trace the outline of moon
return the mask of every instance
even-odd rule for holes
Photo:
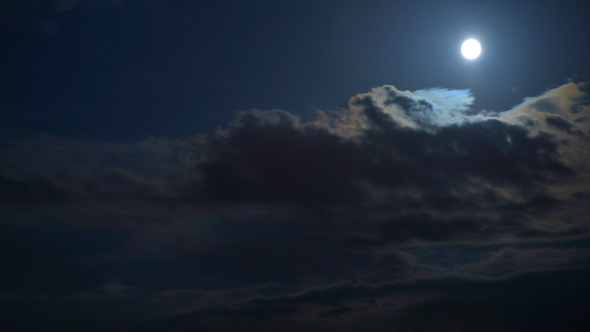
[[[462,44],[461,51],[462,55],[466,58],[470,60],[476,59],[481,53],[481,46],[479,42],[477,40],[473,39],[468,39]]]

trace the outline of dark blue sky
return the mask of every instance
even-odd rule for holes
[[[2,80],[0,90],[3,129],[16,128],[82,138],[99,138],[103,140],[141,139],[149,135],[183,138],[228,122],[236,110],[259,109],[284,109],[308,118],[317,109],[327,109],[344,105],[351,96],[385,84],[394,85],[403,91],[433,87],[472,90],[476,98],[475,109],[505,111],[527,96],[541,93],[551,85],[559,85],[575,75],[587,75],[590,69],[588,62],[590,32],[586,8],[577,3],[538,2],[452,1],[401,2],[397,1],[299,1],[290,3],[273,1],[142,1],[82,3],[63,7],[59,12],[49,3],[25,1],[23,5],[5,4],[2,16]],[[473,64],[463,59],[459,52],[460,42],[469,37],[478,38],[484,47],[483,55]]]

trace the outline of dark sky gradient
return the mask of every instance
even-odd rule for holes
[[[14,0],[0,2],[0,331],[164,331],[521,332],[583,331],[590,322],[590,165],[589,6],[578,2],[520,1],[313,1]],[[478,38],[484,50],[480,58],[471,62],[460,56],[460,45],[467,38]]]
[[[327,109],[344,104],[350,96],[388,83],[409,90],[431,87],[470,89],[477,95],[476,108],[505,111],[527,96],[535,95],[552,85],[562,84],[567,78],[588,73],[589,29],[586,10],[577,3],[533,2],[485,2],[429,1],[417,3],[393,1],[300,1],[289,3],[273,1],[82,1],[73,1],[56,13],[50,1],[11,1],[3,6],[2,43],[2,128],[19,128],[75,137],[114,140],[141,139],[149,135],[182,138],[229,122],[235,110],[283,108],[309,118],[316,109]],[[485,50],[476,63],[470,63],[458,55],[460,43],[468,37],[479,38]]]

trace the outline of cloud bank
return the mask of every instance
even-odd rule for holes
[[[58,328],[76,330],[81,321],[109,331],[113,326],[128,326],[122,330],[236,330],[445,331],[496,330],[509,331],[549,331],[566,319],[571,329],[588,322],[580,312],[588,309],[588,286],[578,281],[590,263],[589,174],[590,110],[586,84],[569,83],[498,114],[471,110],[474,98],[468,90],[427,89],[410,92],[386,85],[351,98],[346,108],[320,112],[308,122],[285,110],[252,110],[239,112],[230,126],[182,140],[155,138],[121,144],[82,141],[30,134],[3,140],[0,160],[0,213],[2,217],[4,257],[0,303],[14,312],[10,325],[34,330],[51,322]],[[516,319],[500,309],[512,303],[521,303]],[[554,288],[555,279],[571,283],[568,289]],[[551,309],[542,301],[552,301],[567,309]],[[535,320],[524,319],[539,315],[546,318]],[[38,314],[38,322],[25,319]]]

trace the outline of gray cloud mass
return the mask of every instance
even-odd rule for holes
[[[230,126],[179,141],[152,137],[142,141],[122,143],[92,142],[42,135],[3,139],[0,152],[0,213],[3,230],[1,250],[12,253],[2,258],[0,304],[15,313],[8,324],[34,330],[54,321],[56,328],[77,330],[80,321],[97,322],[97,331],[125,325],[124,330],[184,331],[265,330],[416,331],[473,331],[469,321],[491,322],[480,331],[551,331],[560,319],[569,319],[569,329],[588,322],[575,314],[589,308],[571,295],[577,292],[581,302],[590,289],[578,280],[587,272],[590,255],[589,183],[590,110],[586,84],[568,83],[501,113],[473,111],[474,96],[467,90],[428,89],[411,92],[384,85],[350,99],[347,107],[320,112],[308,122],[284,110],[252,110],[239,112]],[[544,300],[562,305],[531,326],[524,326],[526,320],[509,316],[497,308],[511,305],[524,318],[549,312]],[[570,281],[571,288],[563,289],[551,286],[557,279]],[[39,313],[48,310],[38,321],[28,321],[23,313]],[[547,287],[545,292],[533,293],[533,286]],[[71,319],[71,309],[82,319]],[[60,2],[67,7],[75,2]]]

